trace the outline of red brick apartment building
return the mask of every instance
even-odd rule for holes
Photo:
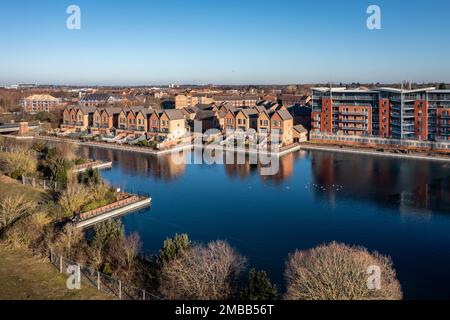
[[[450,90],[437,90],[433,88],[426,88],[411,90],[388,88],[382,88],[369,90],[365,89],[325,88],[313,88],[312,110],[311,117],[311,132],[332,135],[350,135],[366,137],[377,137],[389,139],[428,141],[450,141]]]
[[[47,112],[51,112],[61,107],[61,100],[50,95],[46,94],[35,94],[22,99],[22,107],[24,112],[29,113]]]

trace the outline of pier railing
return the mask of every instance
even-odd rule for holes
[[[50,261],[52,265],[58,269],[60,273],[71,274],[75,275],[75,280],[79,280],[81,285],[82,284],[88,285],[119,300],[162,300],[160,297],[147,291],[124,282],[119,279],[112,277],[92,268],[82,265],[63,256],[52,250],[50,252]],[[76,273],[72,273],[74,269]]]
[[[78,221],[83,221],[88,219],[99,215],[105,213],[121,208],[122,208],[130,204],[141,200],[142,199],[138,196],[133,195],[123,199],[115,202],[105,206],[98,208],[82,213],[79,214],[76,219]]]

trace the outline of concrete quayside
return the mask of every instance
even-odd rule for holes
[[[132,195],[125,199],[116,202],[109,205],[92,210],[78,215],[73,218],[73,222],[76,228],[84,228],[95,225],[97,223],[110,219],[114,218],[119,217],[128,213],[137,211],[144,208],[149,207],[151,203],[151,197],[144,197]]]

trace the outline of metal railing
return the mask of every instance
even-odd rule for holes
[[[347,142],[369,144],[382,145],[399,146],[410,147],[423,148],[443,150],[450,150],[450,142],[439,142],[427,141],[413,140],[389,139],[374,137],[367,137],[347,135],[333,135],[310,132],[310,140],[320,140],[342,142]]]
[[[112,277],[92,268],[82,265],[63,256],[52,250],[50,250],[50,261],[52,265],[58,269],[60,273],[69,273],[68,268],[71,267],[77,270],[76,274],[79,278],[80,282],[90,286],[119,300],[162,300],[160,297],[147,291],[124,282],[119,279]]]

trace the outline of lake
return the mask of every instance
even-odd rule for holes
[[[450,163],[317,151],[301,151],[280,158],[280,170],[276,176],[261,176],[258,165],[186,165],[173,163],[169,155],[158,157],[128,152],[82,147],[81,153],[94,159],[113,161],[113,169],[102,171],[102,175],[110,184],[131,192],[145,192],[152,196],[152,206],[137,213],[130,214],[122,218],[127,233],[138,232],[142,239],[145,253],[156,254],[166,238],[178,233],[187,233],[193,241],[226,240],[248,259],[249,265],[267,271],[272,280],[280,287],[284,286],[283,271],[288,254],[296,249],[305,249],[333,241],[365,246],[369,249],[391,256],[406,299],[450,298]]]

